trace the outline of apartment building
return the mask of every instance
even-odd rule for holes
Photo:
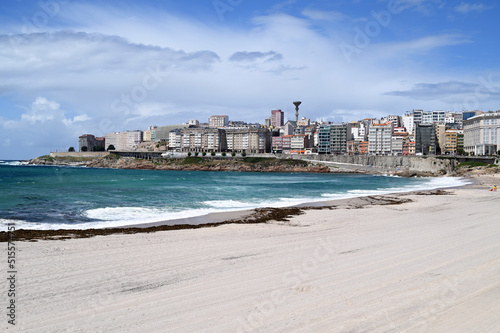
[[[379,155],[392,155],[392,146],[393,122],[387,122],[382,124],[371,124],[369,131],[369,145],[368,150],[370,154]]]
[[[271,110],[270,126],[276,127],[280,127],[284,125],[284,113],[282,110],[278,109],[279,110]]]
[[[408,133],[406,132],[394,132],[391,139],[391,154],[394,155],[399,156],[404,155],[404,148],[405,142],[407,142]]]
[[[330,127],[331,132],[330,137],[330,153],[337,154],[343,154],[347,152],[348,131],[350,135],[350,125],[344,123],[340,124],[331,124]]]
[[[330,125],[324,124],[318,128],[318,153],[321,154],[330,154],[331,150],[330,142],[331,142],[330,138],[331,134],[331,129]]]
[[[458,148],[458,130],[447,130],[445,133],[444,138],[444,142],[442,146],[442,153],[447,154],[454,154],[457,152]]]
[[[169,149],[173,150],[191,152],[210,152],[225,151],[227,147],[225,137],[225,131],[221,129],[203,128],[186,128],[173,130],[169,134]]]
[[[295,134],[297,135],[292,135],[290,139],[290,153],[295,154],[305,154],[307,149],[313,147],[313,139],[312,135],[308,134],[309,135],[303,134]]]
[[[248,128],[246,129],[226,129],[225,132],[227,145],[227,149],[231,151],[240,152],[245,151],[248,153],[265,153],[270,151],[272,142],[271,133],[268,129],[264,128]]]

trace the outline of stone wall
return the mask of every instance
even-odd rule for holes
[[[63,157],[91,157],[95,158],[102,157],[106,156],[110,154],[109,152],[52,152],[51,151],[50,156],[54,158]]]
[[[364,155],[354,155],[356,156],[343,155],[275,155],[275,157],[282,158],[289,158],[307,160],[312,162],[316,161],[325,163],[333,166],[337,165],[343,169],[357,169],[360,171],[368,171],[372,169],[379,172],[384,170],[391,171],[409,171],[439,173],[452,173],[458,162],[451,159],[445,159],[433,157],[417,156],[386,156]]]

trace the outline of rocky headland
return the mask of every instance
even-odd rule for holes
[[[330,167],[323,165],[319,165],[299,160],[283,160],[271,158],[258,158],[254,157],[240,158],[233,158],[229,157],[225,158],[197,157],[175,158],[161,158],[149,160],[126,157],[120,157],[111,153],[109,156],[91,159],[80,160],[74,159],[56,158],[45,156],[40,157],[30,160],[29,164],[45,165],[83,166],[97,168],[131,169],[150,170],[177,170],[200,171],[227,171],[250,172],[295,172],[318,173],[326,173],[330,172]]]

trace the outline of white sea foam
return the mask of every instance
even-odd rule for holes
[[[6,231],[9,224],[14,224],[16,229],[32,229],[36,230],[49,229],[82,229],[115,227],[181,219],[187,219],[206,215],[211,213],[243,210],[266,207],[286,207],[315,202],[323,202],[327,200],[347,199],[356,197],[394,193],[429,190],[463,186],[470,183],[466,179],[454,177],[438,177],[434,178],[425,178],[423,182],[402,187],[371,190],[351,190],[345,193],[324,193],[317,197],[281,198],[276,198],[271,201],[265,200],[248,202],[235,200],[217,200],[205,201],[201,203],[208,208],[190,209],[182,211],[174,211],[168,208],[128,207],[109,207],[86,210],[83,214],[89,218],[99,220],[92,222],[75,224],[71,223],[64,224],[60,223],[36,223],[19,220],[0,219],[0,231]]]
[[[210,201],[204,201],[203,204],[208,206],[211,207],[219,209],[228,208],[230,209],[235,208],[245,209],[250,208],[254,208],[259,205],[255,203],[253,203],[234,200],[214,200]]]
[[[0,165],[2,165],[17,166],[22,165],[28,165],[28,162],[26,161],[7,161],[1,160],[0,163]]]

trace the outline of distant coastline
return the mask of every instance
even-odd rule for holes
[[[380,156],[314,155],[278,156],[222,157],[206,157],[190,156],[183,158],[163,158],[145,159],[129,157],[123,157],[113,153],[95,157],[87,154],[75,153],[71,156],[47,155],[28,160],[28,164],[37,165],[79,166],[95,168],[104,168],[150,170],[212,171],[263,172],[345,173],[388,174],[404,177],[471,176],[478,174],[492,174],[499,173],[498,160],[482,162],[475,159],[434,157],[396,156]]]

